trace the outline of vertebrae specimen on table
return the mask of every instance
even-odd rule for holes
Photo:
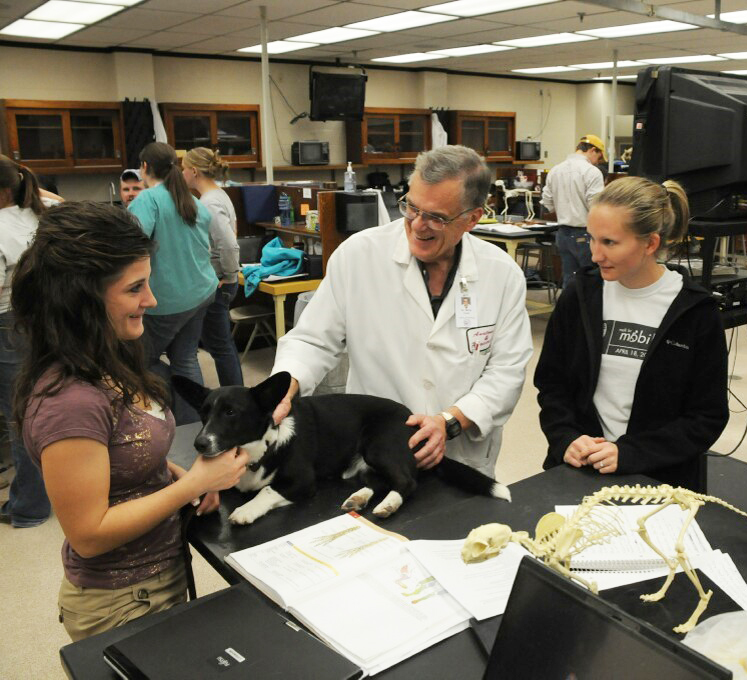
[[[654,602],[663,599],[674,578],[678,565],[683,570],[698,592],[699,601],[688,620],[674,628],[674,632],[683,633],[692,629],[707,606],[713,591],[705,592],[684,548],[684,537],[700,507],[708,502],[718,504],[747,518],[747,513],[716,497],[669,485],[647,486],[616,485],[604,488],[586,497],[569,518],[554,512],[544,515],[537,524],[534,539],[525,531],[513,532],[508,525],[494,523],[480,526],[470,532],[462,549],[462,559],[467,563],[482,561],[498,554],[510,542],[518,543],[549,566],[565,576],[582,584],[596,593],[596,584],[571,571],[571,559],[590,546],[604,543],[624,533],[624,529],[610,507],[620,502],[645,505],[656,504],[652,511],[637,519],[637,532],[641,538],[664,562],[670,571],[658,592],[639,596],[644,601]],[[646,521],[670,505],[678,505],[686,514],[675,544],[675,554],[668,556],[651,541],[646,526]]]

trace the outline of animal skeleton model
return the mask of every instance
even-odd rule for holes
[[[624,531],[619,522],[609,509],[617,501],[639,504],[656,504],[652,511],[639,518],[637,532],[641,538],[665,563],[669,572],[662,586],[656,593],[640,595],[643,601],[655,602],[663,599],[674,578],[678,565],[683,570],[698,592],[699,602],[688,620],[674,628],[674,632],[685,633],[692,629],[707,606],[713,591],[705,592],[684,550],[684,537],[699,508],[707,502],[715,503],[746,517],[746,513],[718,498],[669,485],[649,486],[614,486],[603,488],[591,495],[585,497],[571,517],[566,518],[555,512],[544,515],[537,524],[534,539],[525,531],[512,532],[508,525],[494,523],[478,527],[470,532],[462,548],[462,558],[465,563],[480,562],[496,555],[510,542],[518,543],[555,570],[597,592],[596,583],[589,582],[570,570],[571,558],[590,546],[607,542]],[[675,544],[675,555],[668,556],[651,541],[646,528],[646,521],[670,505],[678,505],[686,514]]]
[[[502,189],[504,196],[504,207],[501,213],[505,221],[508,211],[508,199],[511,198],[523,196],[527,212],[527,220],[532,220],[535,216],[532,197],[532,190],[523,188],[507,189],[503,180],[495,180],[495,186]]]

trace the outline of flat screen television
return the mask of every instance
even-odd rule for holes
[[[351,74],[310,71],[310,110],[309,119],[315,121],[338,120],[362,120],[363,117],[367,76],[363,74]]]
[[[515,159],[518,161],[538,161],[541,157],[541,143],[538,141],[524,140],[520,140],[515,142],[516,149],[515,154]]]
[[[705,72],[670,66],[648,67],[640,72],[637,79],[633,137],[633,152],[629,173],[634,175],[647,177],[657,182],[674,178],[687,190],[692,216],[708,219],[725,219],[747,216],[747,78],[716,72]]]

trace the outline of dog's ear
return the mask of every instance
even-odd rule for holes
[[[172,384],[177,393],[191,406],[199,412],[210,390],[186,377],[178,375],[172,375],[171,380]]]
[[[291,382],[291,375],[287,372],[280,372],[273,375],[252,389],[255,398],[262,411],[272,413],[276,407],[287,393]]]

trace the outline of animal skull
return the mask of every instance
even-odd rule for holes
[[[464,562],[468,564],[484,561],[498,554],[509,542],[511,538],[511,529],[507,524],[492,523],[479,526],[469,533],[462,548],[461,555]]]

